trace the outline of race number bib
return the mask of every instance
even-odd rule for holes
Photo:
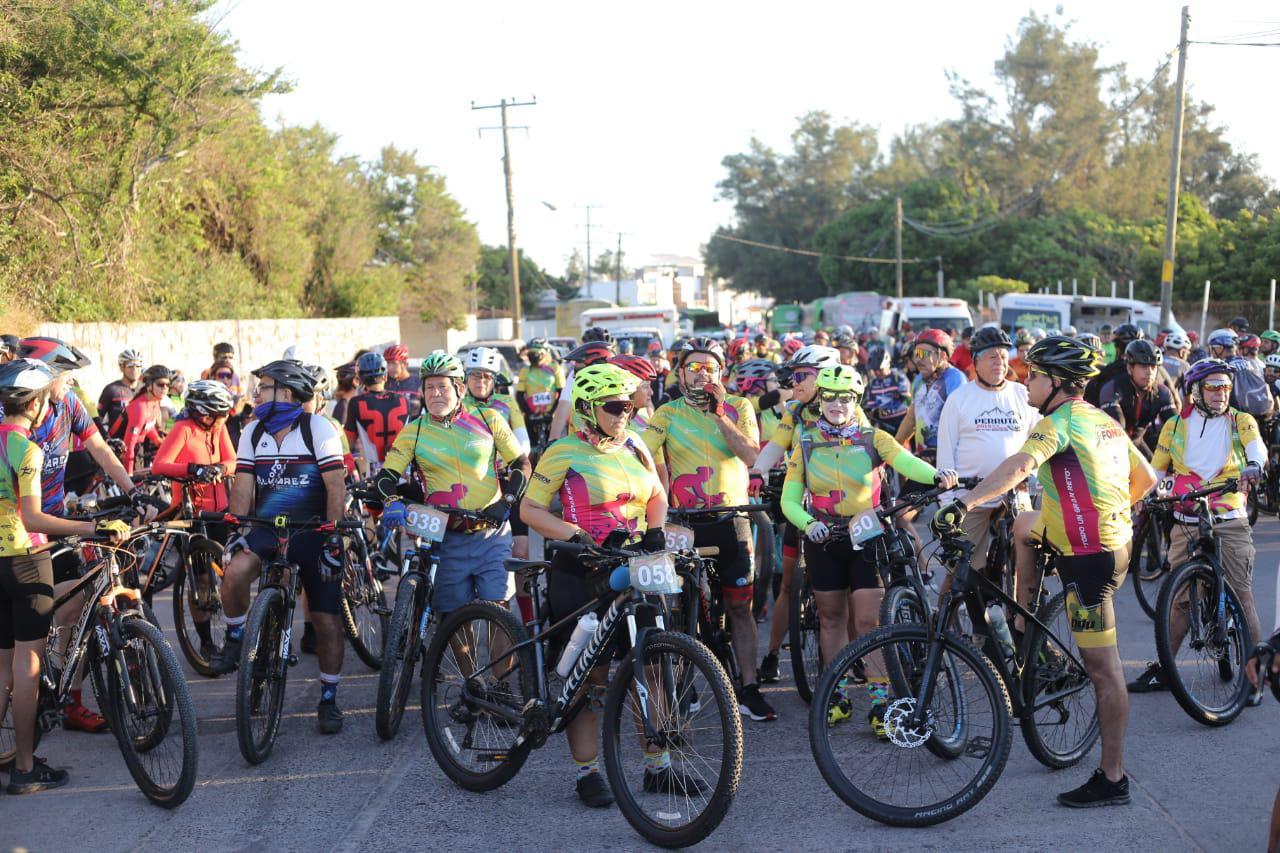
[[[406,529],[412,534],[432,542],[440,542],[444,537],[448,521],[448,515],[441,511],[422,504],[407,504],[406,509]]]
[[[629,561],[630,583],[637,591],[646,593],[675,594],[682,590],[682,578],[677,574],[671,553],[663,552],[634,558]]]
[[[867,509],[850,520],[849,525],[850,536],[854,544],[862,544],[883,534],[883,528],[874,509]]]
[[[533,405],[541,407],[549,406],[553,403],[555,396],[552,392],[546,391],[532,394],[532,401]]]
[[[663,528],[668,549],[675,551],[691,550],[694,546],[694,531],[689,528],[672,524],[666,524]]]

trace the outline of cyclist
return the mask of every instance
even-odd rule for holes
[[[362,469],[368,477],[378,473],[395,438],[411,419],[411,395],[387,389],[388,363],[384,356],[375,352],[367,352],[357,359],[357,370],[363,390],[351,399],[345,408],[344,432],[353,449],[353,455],[360,457]]]
[[[566,355],[563,360],[575,371],[583,367],[605,362],[615,354],[612,337],[608,330],[598,328],[588,329],[584,336],[584,342]],[[552,441],[564,436],[568,432],[571,409],[572,372],[561,391],[551,417],[547,438]]]
[[[1251,362],[1256,369],[1261,370],[1262,362],[1258,355],[1261,345],[1261,339],[1256,335],[1250,333],[1246,333],[1239,336],[1238,346],[1241,357]]]
[[[1102,368],[1097,376],[1087,384],[1084,397],[1085,401],[1095,406],[1101,406],[1101,392],[1104,385],[1115,380],[1122,379],[1129,368],[1124,357],[1130,342],[1145,339],[1143,331],[1131,323],[1125,323],[1116,328],[1112,336],[1116,354],[1113,360]],[[1155,365],[1156,382],[1166,387],[1171,393],[1176,407],[1181,407],[1181,396],[1173,380],[1161,365]]]
[[[127,406],[141,386],[141,374],[144,362],[140,352],[134,349],[126,349],[119,354],[118,361],[122,377],[104,386],[97,403],[99,423],[103,431],[109,434],[112,426],[123,414]]]
[[[1260,350],[1259,355],[1265,359],[1266,356],[1277,353],[1280,349],[1280,331],[1270,329],[1263,332],[1261,336]]]
[[[533,418],[541,420],[551,418],[553,414],[559,414],[556,410],[558,398],[565,387],[565,377],[560,365],[555,362],[549,343],[544,338],[534,338],[525,351],[530,364],[519,370],[515,387],[515,398],[526,420]]]
[[[492,408],[472,409],[462,404],[465,372],[461,360],[439,349],[424,357],[419,371],[423,380],[424,413],[400,431],[373,486],[384,497],[383,523],[391,527],[402,526],[406,514],[401,494],[421,499],[425,504],[482,512],[488,521],[480,523],[451,516],[443,541],[437,547],[441,565],[435,583],[433,607],[443,615],[477,598],[504,604],[514,593],[514,584],[502,561],[512,553],[511,529],[507,522],[509,509],[523,489],[530,472],[528,459],[501,414]],[[508,470],[505,496],[495,472],[499,458]],[[421,481],[420,493],[415,484],[396,490],[400,479],[413,473]]]
[[[716,340],[699,336],[685,342],[677,368],[683,397],[659,407],[642,436],[651,453],[666,457],[657,467],[669,477],[671,501],[675,507],[703,509],[747,503],[749,466],[756,462],[759,445],[758,427],[751,404],[739,397],[727,396],[720,382],[726,365],[723,351]],[[739,694],[740,711],[758,721],[775,721],[776,713],[760,692],[754,657],[757,641],[756,625],[751,610],[753,595],[752,534],[748,518],[738,515],[693,523],[696,547],[718,546],[717,572],[730,622],[731,633],[743,681]]]
[[[315,380],[302,364],[291,360],[277,360],[253,371],[256,425],[242,433],[236,455],[236,475],[232,482],[229,504],[230,515],[283,516],[294,522],[320,521],[335,522],[343,518],[346,496],[341,444],[337,431],[324,417],[304,412],[303,405],[314,397]],[[322,734],[335,734],[342,729],[342,713],[336,702],[345,644],[340,618],[342,555],[346,547],[337,532],[302,531],[291,537],[287,558],[297,567],[318,640],[320,699],[317,708],[318,727]],[[229,673],[238,667],[252,582],[260,575],[262,561],[276,558],[278,544],[274,532],[255,527],[230,539],[223,562],[225,569],[221,594],[227,633],[220,653],[210,664],[215,673]]]
[[[1280,398],[1280,353],[1273,353],[1265,357],[1264,364],[1264,377],[1274,396]]]
[[[851,333],[845,333],[838,336],[835,341],[835,347],[838,351],[841,364],[855,367],[859,367],[859,346],[855,336]]]
[[[0,334],[0,364],[6,363],[14,360],[18,358],[19,336],[11,334]]]
[[[880,466],[887,463],[903,475],[921,483],[955,486],[955,472],[939,472],[907,451],[886,432],[860,423],[854,415],[865,384],[860,374],[850,365],[823,368],[816,381],[818,420],[800,426],[788,462],[782,501],[784,515],[805,537],[804,551],[819,613],[822,658],[832,660],[849,641],[849,605],[852,591],[855,637],[877,628],[883,585],[872,549],[863,549],[849,537],[850,521],[864,512],[873,512],[880,501]],[[869,722],[877,736],[884,737],[883,714],[888,705],[887,676],[871,667],[867,680],[872,704]],[[827,713],[831,725],[849,719],[850,703],[838,693]]]
[[[1206,340],[1208,356],[1212,358],[1227,361],[1237,356],[1236,349],[1238,342],[1238,335],[1230,329],[1216,329],[1209,334]]]
[[[127,537],[130,528],[122,521],[93,522],[68,520],[46,513],[42,507],[43,454],[30,432],[45,423],[51,413],[52,388],[57,380],[49,365],[34,359],[18,358],[0,364],[0,404],[6,413],[0,427],[0,720],[11,719],[15,754],[6,791],[10,794],[33,793],[66,785],[70,775],[64,770],[55,770],[33,755],[41,663],[52,619],[54,596],[53,568],[48,553],[35,550],[50,536],[107,534],[115,542]]]
[[[230,369],[232,374],[230,378],[222,381],[230,388],[233,397],[241,394],[241,378],[236,374],[234,365],[235,357],[235,349],[231,343],[221,342],[214,345],[212,352],[213,363],[211,367],[201,372],[200,379],[217,379],[216,373],[225,368]]]
[[[343,450],[343,466],[347,476],[354,479],[357,475],[357,468],[343,424],[330,414],[325,413],[328,401],[333,397],[333,389],[326,370],[320,365],[312,364],[304,366],[315,382],[313,399],[303,404],[303,410],[309,414],[318,414],[324,417],[337,432]]]
[[[1123,768],[1123,739],[1129,708],[1117,643],[1112,595],[1124,579],[1132,537],[1131,507],[1157,483],[1154,471],[1112,419],[1083,400],[1084,385],[1099,372],[1101,352],[1066,336],[1055,335],[1037,343],[1029,352],[1028,402],[1043,414],[1022,449],[1004,461],[970,493],[940,508],[932,524],[939,533],[960,524],[968,507],[979,506],[1021,483],[1039,466],[1039,479],[1044,491],[1038,534],[1060,553],[1055,565],[1066,593],[1072,631],[1095,689],[1102,742],[1102,763],[1086,784],[1058,796],[1060,804],[1073,807],[1128,804],[1128,780]],[[1024,563],[1019,551],[1017,597],[1024,607],[1030,597],[1027,580],[1034,584],[1033,564]]]
[[[1163,355],[1151,341],[1139,339],[1128,344],[1124,352],[1127,375],[1118,377],[1104,384],[1099,395],[1099,407],[1123,427],[1130,439],[1146,458],[1150,458],[1160,430],[1166,421],[1177,414],[1178,406],[1171,392],[1166,386],[1159,384],[1156,371],[1163,363]]]
[[[751,401],[759,422],[761,437],[771,435],[779,422],[783,413],[781,388],[776,376],[778,365],[772,361],[761,359],[751,359],[739,366],[732,379],[729,390]]]
[[[904,373],[893,366],[891,356],[883,346],[874,346],[869,352],[867,366],[869,372],[867,394],[871,415],[879,426],[892,434],[896,434],[910,405],[911,397],[911,385]]]
[[[657,377],[657,373],[648,359],[635,355],[617,355],[608,359],[608,363],[621,368],[636,377],[640,382],[633,393],[631,398],[634,408],[628,423],[628,428],[637,436],[645,430],[653,414],[653,405],[654,381]]]
[[[1191,343],[1187,336],[1180,332],[1175,331],[1166,335],[1162,345],[1164,353],[1164,367],[1172,379],[1179,383],[1188,366],[1187,356],[1191,348]]]
[[[1218,359],[1205,359],[1191,366],[1186,375],[1193,408],[1187,416],[1170,418],[1161,432],[1152,464],[1158,473],[1172,475],[1174,495],[1189,492],[1234,478],[1249,483],[1258,483],[1267,460],[1267,451],[1254,417],[1229,406],[1235,368]],[[1215,496],[1212,506],[1223,572],[1236,595],[1254,638],[1262,635],[1252,590],[1255,549],[1243,491]],[[1193,509],[1189,513],[1179,506],[1174,509],[1175,524],[1171,533],[1168,558],[1171,567],[1183,564],[1199,537],[1198,522]],[[1130,692],[1148,692],[1166,687],[1159,664],[1153,663],[1129,685]],[[1170,627],[1174,650],[1180,645],[1187,629],[1185,616],[1176,608]]]
[[[390,392],[402,394],[408,398],[410,406],[410,418],[416,417],[421,412],[422,400],[420,394],[421,383],[419,378],[414,376],[408,365],[409,353],[408,348],[401,344],[394,344],[386,348],[382,353],[387,364],[388,372],[385,389]]]
[[[1030,333],[1024,329],[1018,329],[1013,339],[1016,347],[1016,353],[1010,360],[1010,374],[1015,381],[1025,385],[1028,377],[1029,367],[1026,358],[1030,348],[1034,342]]]
[[[973,378],[973,355],[971,343],[975,331],[973,326],[965,326],[961,333],[961,340],[951,357],[952,365],[963,372],[969,377]]]
[[[357,385],[358,369],[357,363],[353,361],[335,367],[337,386],[333,393],[334,405],[331,415],[340,425],[344,424],[349,401],[360,393]]]
[[[163,438],[163,411],[160,403],[166,397],[171,381],[172,372],[164,365],[152,365],[142,375],[142,387],[128,404],[123,414],[113,423],[110,435],[123,441],[124,449],[121,460],[126,471],[133,472],[139,458],[138,451],[144,442],[159,446]]]

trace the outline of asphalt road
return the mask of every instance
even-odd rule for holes
[[[55,731],[42,742],[39,753],[73,773],[69,787],[21,799],[0,794],[0,848],[42,850],[343,850],[476,849],[514,847],[524,850],[631,849],[646,846],[616,810],[588,811],[575,800],[572,764],[563,738],[552,739],[505,788],[483,795],[464,792],[444,778],[427,751],[416,703],[417,687],[399,737],[388,745],[376,738],[372,713],[377,678],[349,651],[340,694],[347,726],[336,738],[318,735],[313,714],[319,691],[315,657],[305,657],[290,676],[285,717],[273,756],[264,764],[250,767],[239,754],[234,731],[234,683],[189,676],[200,720],[200,779],[190,800],[174,812],[151,806],[133,785],[111,736]],[[1133,697],[1125,752],[1134,801],[1131,806],[1078,811],[1058,807],[1053,796],[1084,781],[1097,762],[1097,749],[1078,767],[1051,773],[1035,761],[1017,734],[1006,770],[991,794],[975,808],[949,823],[923,830],[891,829],[864,818],[841,803],[822,781],[809,751],[805,706],[794,691],[784,658],[784,681],[767,689],[780,717],[772,724],[745,722],[746,752],[742,785],[728,817],[702,847],[727,850],[1046,849],[1260,850],[1265,844],[1270,807],[1280,780],[1280,707],[1270,698],[1223,729],[1209,729],[1191,720],[1167,692]],[[1153,631],[1127,583],[1117,596],[1122,654],[1131,677],[1154,655]],[[1273,624],[1277,564],[1280,560],[1280,521],[1266,517],[1259,522],[1256,588],[1265,629]],[[155,607],[164,621],[171,612],[166,598]]]

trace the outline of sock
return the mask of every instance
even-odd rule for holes
[[[340,679],[340,674],[328,674],[321,671],[319,678],[321,685],[320,702],[335,702]]]
[[[599,772],[599,761],[597,756],[585,762],[574,760],[577,770],[578,777],[582,778],[590,774]]]
[[[205,643],[211,643],[212,639],[210,623],[208,621],[195,623],[195,630],[200,640]]]
[[[657,752],[644,752],[644,766],[646,770],[656,772],[670,768],[671,763],[669,751],[665,750]]]
[[[867,688],[868,694],[872,704],[888,704],[888,679],[881,677],[873,677],[868,679]]]
[[[233,640],[241,640],[243,636],[245,623],[247,620],[247,614],[237,617],[233,617],[228,615],[224,617],[227,638]]]
[[[315,630],[313,624],[310,622],[304,622],[304,637],[311,636],[315,636]]]
[[[849,685],[849,681],[847,677],[843,677],[839,679],[837,686],[836,693],[843,698],[847,696],[847,692]]]

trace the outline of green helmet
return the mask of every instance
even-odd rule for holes
[[[465,377],[465,370],[459,359],[443,350],[435,350],[425,357],[420,366],[420,374],[423,379],[434,376],[441,376],[462,381]]]
[[[599,401],[611,397],[632,394],[640,384],[640,379],[633,374],[613,364],[601,363],[580,369],[575,373],[571,395],[571,404],[576,410],[580,403],[594,404]]]
[[[1280,332],[1273,330],[1266,330],[1261,335],[1262,339],[1274,342],[1280,345]]]
[[[816,386],[819,391],[849,391],[861,398],[865,390],[865,381],[860,373],[852,367],[847,365],[837,365],[824,368],[819,372],[816,382]]]

